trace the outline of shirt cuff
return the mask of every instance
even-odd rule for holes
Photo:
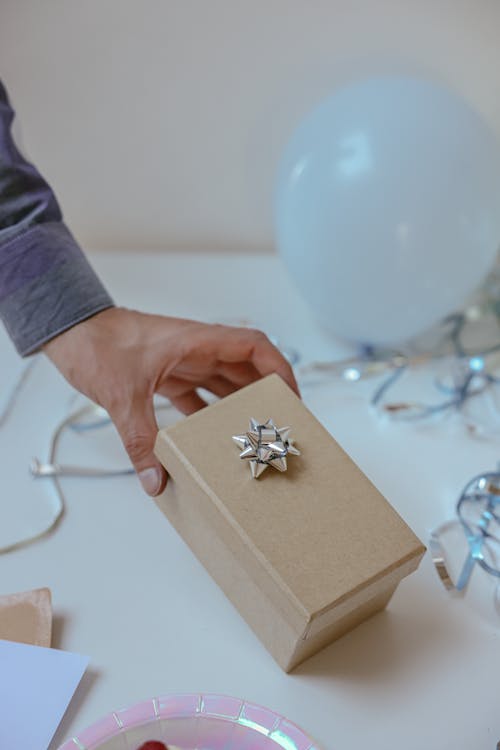
[[[21,233],[0,244],[0,316],[19,353],[23,356],[33,353],[52,338],[85,319],[105,309],[112,307],[114,303],[66,226],[61,222],[54,221],[33,225]]]

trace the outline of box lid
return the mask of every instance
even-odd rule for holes
[[[175,481],[193,481],[206,497],[206,513],[200,521],[215,524],[220,542],[230,546],[248,572],[264,589],[298,631],[305,631],[313,620],[323,619],[334,608],[365,588],[373,591],[373,584],[401,569],[401,577],[415,568],[425,549],[417,537],[352,460],[292,391],[277,375],[271,375],[209,406],[159,433],[155,451]],[[287,471],[283,473],[269,467],[259,479],[253,479],[247,462],[241,459],[231,436],[246,433],[251,416],[263,423],[271,417],[278,426],[292,425],[291,437],[302,455],[289,457]],[[189,486],[184,500],[189,503]]]

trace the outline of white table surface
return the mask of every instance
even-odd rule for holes
[[[46,586],[52,588],[54,615],[54,647],[90,655],[90,665],[51,748],[108,712],[149,697],[172,692],[213,692],[238,696],[271,707],[299,724],[327,750],[494,750],[500,735],[500,618],[493,609],[493,582],[478,569],[465,598],[450,598],[439,582],[428,553],[417,571],[401,584],[387,609],[300,666],[292,675],[284,674],[155,506],[141,491],[135,476],[96,480],[66,479],[67,512],[56,531],[41,541],[0,558],[0,591],[6,593]],[[275,258],[176,254],[172,255],[95,254],[95,266],[119,302],[138,309],[214,321],[249,319],[301,353],[303,361],[343,355],[342,348],[319,330]],[[367,407],[373,384],[332,381],[303,391],[304,400],[422,539],[426,542],[430,528],[452,516],[457,494],[472,475],[497,466],[498,440],[475,440],[456,424],[438,423],[431,427],[385,422]],[[0,541],[42,525],[53,491],[49,482],[29,478],[26,465],[33,454],[45,458],[51,429],[70,409],[71,391],[47,361],[40,359],[21,393],[13,413],[0,432]],[[68,462],[94,463],[109,451],[111,461],[120,459],[110,431],[99,449],[86,439],[69,439],[62,447],[62,459]],[[0,394],[14,381],[21,365],[3,331],[0,340]]]

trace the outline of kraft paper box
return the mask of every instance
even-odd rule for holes
[[[271,375],[159,432],[155,450],[170,475],[165,492],[156,501],[163,512],[284,670],[289,670],[385,606],[402,578],[416,569],[426,548],[368,479],[277,374]],[[288,470],[281,473],[271,466],[257,479],[252,478],[248,462],[239,458],[239,451],[231,436],[246,433],[251,416],[263,423],[271,417],[278,427],[292,425],[291,438],[302,455],[288,457]]]
[[[0,596],[0,640],[6,640],[45,647],[51,647],[52,617],[51,593],[48,587],[29,591]]]

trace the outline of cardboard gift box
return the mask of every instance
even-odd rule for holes
[[[157,500],[157,504],[281,666],[287,671],[387,605],[401,579],[416,569],[426,548],[357,466],[279,376],[273,374],[158,432],[155,452],[170,475],[165,492]],[[269,466],[259,478],[253,478],[247,461],[241,459],[232,437],[247,432],[252,417],[263,423],[270,417],[278,427],[292,425],[291,437],[301,455],[289,455],[286,473]]]
[[[48,587],[29,591],[0,596],[0,639],[46,647],[50,647],[51,643],[52,621],[51,593]]]

